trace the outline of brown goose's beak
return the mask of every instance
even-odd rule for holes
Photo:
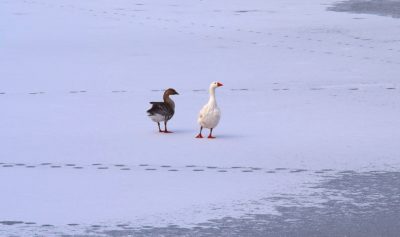
[[[179,93],[177,92],[175,92],[175,95],[179,95]]]

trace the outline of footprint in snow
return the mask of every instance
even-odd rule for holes
[[[309,170],[303,169],[298,169],[294,170],[289,171],[292,173],[296,173],[308,171]]]
[[[52,225],[48,224],[45,224],[41,225],[41,227],[55,227]]]
[[[19,221],[0,221],[0,224],[7,225],[13,225],[22,224],[25,222]]]

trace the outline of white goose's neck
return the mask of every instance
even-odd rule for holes
[[[212,106],[217,107],[217,104],[215,96],[215,88],[210,88],[209,91],[210,96],[209,98],[208,105]]]

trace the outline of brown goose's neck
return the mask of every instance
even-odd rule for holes
[[[170,106],[171,106],[172,109],[176,108],[175,107],[174,101],[169,97],[169,93],[168,95],[167,93],[163,95],[163,98],[164,102]]]
[[[165,93],[164,92],[163,99],[165,103],[168,99],[170,99],[169,96],[169,94]]]

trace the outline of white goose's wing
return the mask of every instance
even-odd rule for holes
[[[209,107],[207,103],[206,105],[203,106],[199,113],[198,119],[200,123],[200,120],[204,119],[204,118],[208,112],[209,111]]]

